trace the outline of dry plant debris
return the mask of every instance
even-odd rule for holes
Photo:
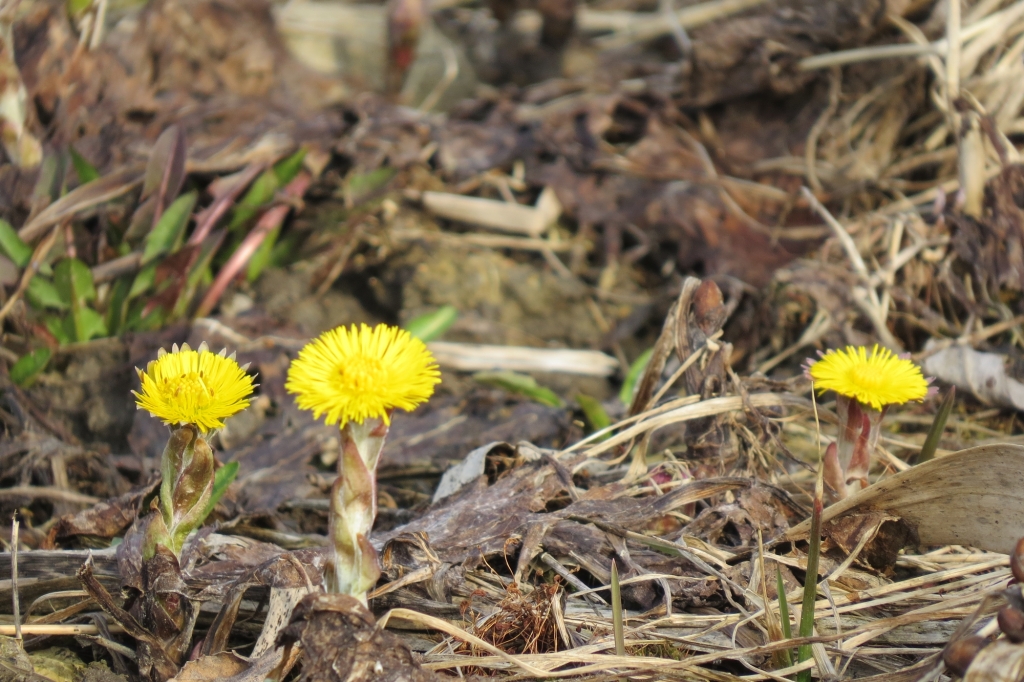
[[[871,680],[1016,679],[1024,658],[1021,378],[1024,337],[1024,200],[1019,148],[1024,134],[1024,3],[1014,0],[819,3],[802,0],[452,2],[275,9],[260,0],[153,0],[143,5],[26,0],[0,4],[0,429],[0,511],[18,516],[0,565],[0,680],[354,680],[459,677],[607,679],[867,679]],[[381,575],[361,601],[323,592],[333,471],[345,461],[345,438],[300,410],[286,388],[288,365],[310,338],[343,324],[411,323],[449,305],[458,313],[433,345],[443,377],[432,403],[394,419],[375,472],[377,525],[361,539],[381,556]],[[147,551],[147,522],[160,496],[158,464],[168,429],[134,410],[135,372],[167,347],[233,349],[261,384],[245,410],[227,420],[211,451],[238,474],[202,526],[171,551]],[[903,353],[959,396],[930,460],[916,465],[937,405],[935,398],[890,410],[857,473],[869,485],[824,510],[819,557],[807,542],[817,466],[850,411],[812,395],[798,363],[816,350],[877,345]],[[373,26],[392,32],[377,72],[336,69],[322,46]],[[802,638],[791,621],[807,584],[813,627]],[[471,452],[472,460],[435,500],[438,478]],[[314,73],[290,53],[274,22],[286,27],[289,45],[330,73]],[[322,25],[311,35],[309,15],[358,17]],[[414,36],[423,36],[421,61],[407,60]]]

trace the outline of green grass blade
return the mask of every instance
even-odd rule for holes
[[[915,462],[916,465],[933,459],[955,400],[955,386],[951,386],[947,392],[940,405],[932,424],[924,444]]]
[[[801,638],[812,636],[814,625],[814,607],[816,599],[818,567],[820,552],[820,541],[821,521],[823,506],[820,482],[814,499],[809,541],[807,568],[805,580],[799,634]],[[800,645],[798,655],[798,663],[803,663],[812,657],[812,645]],[[811,682],[813,672],[809,669],[798,673],[797,682]]]
[[[625,656],[624,633],[624,616],[622,606],[617,563],[612,561],[610,586],[611,594],[611,602],[613,621],[613,631],[616,655],[621,656]]]
[[[777,591],[779,602],[779,613],[783,635],[787,640],[792,638],[792,634],[788,601],[783,580],[781,573],[781,568],[776,566],[777,587]],[[792,661],[791,650],[782,650],[782,654],[786,667],[792,666]]]

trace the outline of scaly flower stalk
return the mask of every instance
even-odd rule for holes
[[[897,356],[887,349],[875,345],[869,354],[865,347],[848,347],[844,350],[831,350],[807,368],[807,373],[820,393],[831,389],[837,393],[836,411],[840,421],[838,440],[827,447],[824,457],[824,478],[835,499],[843,499],[867,486],[872,454],[879,440],[881,423],[890,405],[923,400],[929,391],[928,382],[923,376],[919,367],[907,359]]]
[[[214,456],[206,437],[213,431],[224,426],[223,420],[247,407],[254,387],[252,378],[224,350],[219,354],[210,353],[204,342],[196,351],[185,344],[179,349],[175,344],[169,354],[161,348],[157,360],[149,363],[145,371],[138,370],[142,392],[135,392],[138,409],[145,409],[171,427],[171,434],[161,460],[160,513],[148,522],[144,558],[153,557],[157,545],[163,545],[178,557],[187,536],[202,524],[213,505]]]
[[[326,579],[327,591],[351,595],[366,603],[366,593],[375,585],[380,573],[378,557],[369,540],[377,509],[376,470],[394,409],[412,410],[431,396],[440,377],[436,363],[423,342],[398,328],[382,325],[372,328],[364,326],[340,327],[325,333],[304,347],[289,368],[286,389],[297,396],[296,401],[300,408],[312,410],[315,419],[324,416],[326,424],[340,423],[342,448],[338,461],[338,476],[331,489],[329,521],[332,549]]]

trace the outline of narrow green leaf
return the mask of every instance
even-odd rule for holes
[[[776,565],[777,589],[777,593],[779,601],[779,613],[783,635],[786,640],[792,639],[792,634],[789,610],[787,597],[780,567]],[[781,653],[785,667],[792,666],[792,654],[790,649],[785,649]]]
[[[821,523],[823,507],[823,501],[819,495],[821,489],[819,477],[819,483],[813,503],[807,562],[807,570],[805,579],[799,633],[801,638],[812,636],[814,627],[814,605],[816,600],[821,538]],[[812,658],[812,645],[800,645],[798,652],[798,663],[802,663]],[[798,672],[797,682],[811,682],[813,672],[809,669]]]
[[[100,177],[98,170],[72,147],[69,147],[70,154],[72,163],[75,169],[80,184],[84,184]]]
[[[127,310],[128,296],[131,286],[131,281],[126,277],[121,277],[112,286],[107,306],[106,323],[108,331],[111,336],[115,336],[121,333],[124,323]]]
[[[63,299],[54,284],[45,278],[37,275],[30,281],[25,293],[25,297],[32,306],[37,309],[43,309],[47,308],[59,310],[67,310],[70,306],[70,302]]]
[[[232,213],[232,219],[228,226],[228,231],[236,231],[243,226],[250,220],[255,217],[261,207],[272,199],[280,186],[277,175],[273,169],[269,169],[264,172],[254,181],[240,201],[238,201]]]
[[[552,407],[563,407],[564,403],[556,394],[546,387],[540,386],[532,376],[508,371],[496,371],[494,372],[479,372],[473,375],[474,380],[482,383],[499,387],[511,392],[522,395],[538,403]]]
[[[203,521],[212,512],[216,505],[226,492],[229,486],[237,477],[239,466],[237,461],[227,463],[215,471],[214,480],[212,493],[203,516]]]
[[[272,169],[277,179],[279,186],[283,187],[294,179],[302,168],[304,160],[308,150],[304,146],[288,157],[276,163]]]
[[[180,244],[185,229],[191,216],[197,197],[197,193],[193,191],[179,197],[161,214],[160,219],[150,233],[146,236],[142,259],[142,264],[148,264],[160,255],[170,253],[176,250]]]
[[[436,310],[416,317],[408,322],[405,326],[406,330],[413,336],[425,342],[433,341],[441,337],[455,322],[459,314],[457,309],[451,305],[444,305]]]
[[[141,269],[136,275],[128,294],[128,299],[133,299],[149,290],[154,284],[156,272],[156,264],[149,264]]]
[[[11,380],[20,387],[25,388],[30,386],[38,375],[45,367],[51,356],[51,351],[47,348],[40,348],[23,356],[10,368],[9,372]]]
[[[624,633],[624,616],[622,604],[617,563],[613,558],[611,569],[610,589],[611,595],[611,605],[613,621],[613,634],[616,656],[625,656]]]
[[[951,386],[944,397],[939,407],[928,434],[915,463],[919,464],[933,459],[955,400],[955,386]]]
[[[628,371],[624,382],[620,390],[619,399],[627,406],[631,404],[639,380],[650,361],[654,349],[650,348],[642,353],[631,365]]]
[[[606,411],[599,401],[588,395],[580,393],[576,397],[577,402],[583,411],[588,423],[593,431],[598,431],[611,425],[611,419]],[[604,440],[608,438],[610,434],[606,434],[597,440]]]
[[[20,268],[27,266],[31,258],[33,251],[32,247],[25,243],[18,235],[11,225],[0,218],[0,248],[6,256]]]
[[[776,575],[777,573],[777,591],[779,599],[779,607],[781,624],[784,635],[786,639],[791,639],[792,635],[788,601],[782,576],[781,571],[777,566]]]
[[[269,263],[275,246],[280,233],[280,226],[270,231],[253,254],[248,264],[246,273],[247,281],[254,282]]]

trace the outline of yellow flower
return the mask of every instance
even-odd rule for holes
[[[291,393],[296,394],[299,408],[312,410],[315,418],[325,415],[326,424],[340,423],[342,427],[349,421],[360,423],[371,417],[379,417],[389,424],[389,411],[394,408],[410,410],[431,397],[435,385],[440,382],[440,374],[433,357],[423,342],[401,329],[382,324],[373,328],[363,325],[347,328],[343,326],[326,332],[305,346],[290,366],[285,387]]]
[[[175,343],[170,354],[160,348],[157,360],[150,362],[144,372],[137,369],[141,383],[141,393],[134,392],[138,408],[146,410],[169,425],[192,423],[205,433],[224,426],[223,420],[246,408],[254,387],[253,380],[235,360],[233,355],[225,358],[226,349],[219,354],[211,353],[204,342],[196,351],[184,343],[180,350]]]
[[[869,356],[866,348],[849,346],[844,350],[831,350],[809,367],[809,373],[819,391],[831,390],[878,410],[889,404],[899,404],[914,400],[922,400],[927,395],[928,385],[919,367],[909,360],[900,358],[887,349],[875,345]]]

